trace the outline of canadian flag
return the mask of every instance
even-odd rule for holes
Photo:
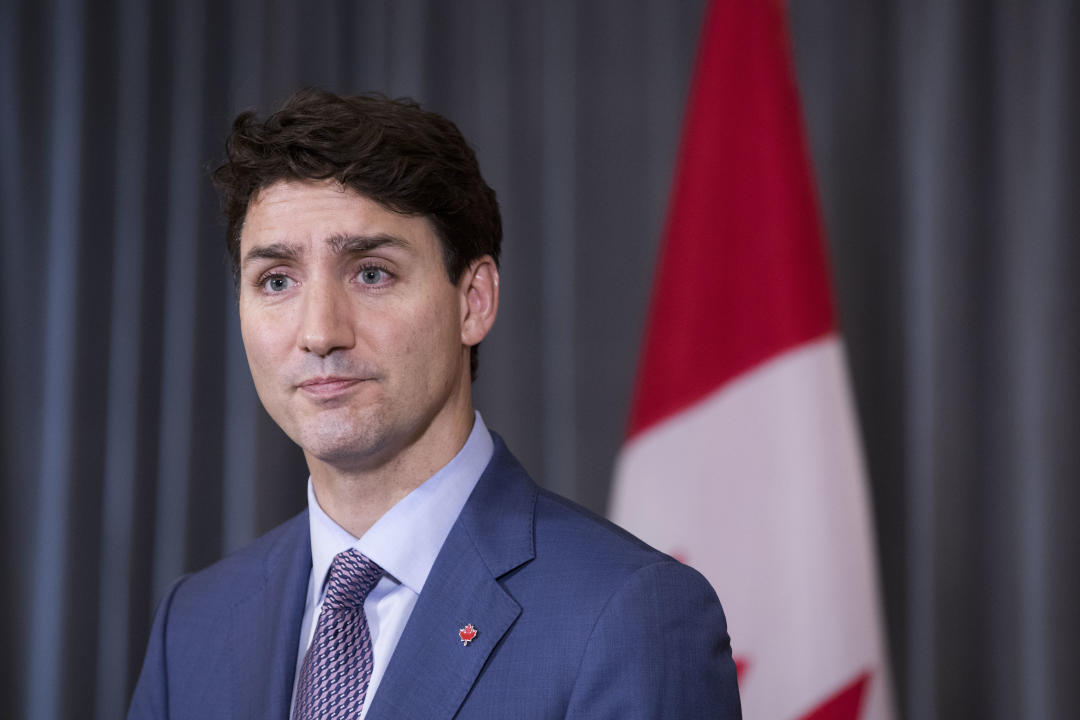
[[[882,624],[870,504],[842,346],[831,301],[826,257],[792,69],[784,10],[779,0],[714,0],[707,10],[659,262],[627,440],[618,458],[611,510],[613,519],[650,543],[694,565],[712,582],[726,608],[745,716],[758,719],[892,718],[894,707]]]

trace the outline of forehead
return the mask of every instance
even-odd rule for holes
[[[274,183],[258,191],[249,204],[240,235],[241,254],[254,246],[272,243],[303,245],[336,237],[379,234],[397,237],[421,249],[434,243],[433,250],[438,251],[437,240],[433,225],[426,217],[398,213],[334,181],[305,181],[283,180]]]

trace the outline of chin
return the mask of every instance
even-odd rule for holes
[[[371,464],[384,455],[389,444],[387,438],[372,426],[358,427],[344,427],[336,426],[310,429],[302,433],[298,443],[307,455],[313,457],[326,464],[342,468],[362,467]]]

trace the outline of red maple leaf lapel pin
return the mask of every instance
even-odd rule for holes
[[[477,631],[471,623],[459,629],[459,636],[463,643],[463,646],[468,646],[469,642],[475,638]]]

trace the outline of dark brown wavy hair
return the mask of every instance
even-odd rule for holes
[[[235,283],[239,284],[239,238],[250,202],[259,190],[281,180],[334,180],[396,212],[429,218],[441,242],[444,264],[451,282],[456,283],[472,261],[489,254],[498,264],[502,233],[501,219],[496,197],[481,175],[475,154],[455,125],[448,118],[422,109],[413,99],[392,99],[376,93],[345,97],[311,87],[294,94],[279,111],[260,121],[254,112],[244,112],[236,118],[226,144],[226,159],[211,175],[220,195],[227,226],[226,243]],[[475,379],[477,357],[473,347],[472,364]]]

